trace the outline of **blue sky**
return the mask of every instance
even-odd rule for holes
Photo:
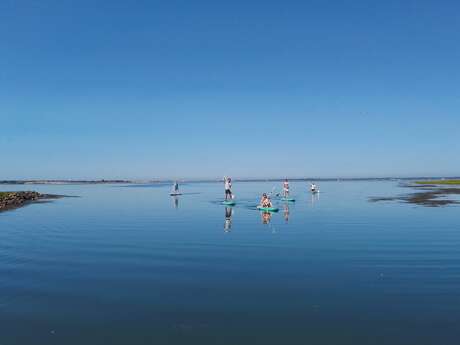
[[[0,179],[29,178],[101,178],[214,177],[229,175],[237,177],[368,176],[460,175],[460,86],[460,3],[452,1],[91,1],[1,1],[0,6],[0,111],[2,159]]]

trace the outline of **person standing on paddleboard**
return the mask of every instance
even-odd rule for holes
[[[230,199],[230,200],[233,199],[233,195],[231,191],[232,184],[231,179],[230,177],[224,177],[224,181],[225,195],[225,199],[226,201]]]
[[[284,183],[283,184],[283,195],[285,198],[289,197],[289,184],[288,179],[285,179]]]
[[[178,194],[179,190],[179,186],[177,181],[174,181],[173,188],[173,192],[174,194]]]
[[[311,192],[316,192],[317,188],[315,183],[311,183],[311,188],[310,186]]]

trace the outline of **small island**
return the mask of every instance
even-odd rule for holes
[[[33,191],[17,191],[13,192],[0,192],[0,212],[2,211],[9,210],[24,206],[28,204],[33,202],[44,201],[50,199],[55,199],[63,196],[58,195],[43,194]]]
[[[398,201],[422,206],[435,207],[460,204],[459,198],[454,196],[460,195],[460,179],[440,179],[438,180],[418,180],[408,184],[401,185],[401,187],[410,188],[417,191],[409,194],[387,197],[372,197],[368,200],[372,202],[387,201]]]

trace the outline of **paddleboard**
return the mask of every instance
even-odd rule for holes
[[[278,208],[274,207],[265,207],[257,206],[257,209],[261,211],[272,212],[278,212],[279,210]]]
[[[170,196],[177,196],[182,195],[182,193],[170,193]]]
[[[231,206],[236,204],[237,203],[233,200],[229,200],[227,201],[223,201],[222,204],[225,205],[229,205]]]
[[[296,200],[295,198],[291,198],[287,197],[287,198],[285,197],[283,197],[279,200],[291,202],[295,202]]]

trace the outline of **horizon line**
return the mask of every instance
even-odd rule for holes
[[[70,178],[58,179],[54,178],[50,179],[37,178],[27,179],[0,179],[0,184],[31,183],[114,183],[156,183],[177,181],[186,182],[215,182],[222,181],[222,178],[213,177],[211,178],[141,178],[137,179],[123,178],[92,178],[88,179],[76,178]],[[233,177],[233,181],[247,182],[280,181],[287,179],[291,181],[315,181],[356,180],[403,180],[426,179],[459,179],[460,176],[395,176],[365,177],[324,177],[313,176],[309,177]]]

